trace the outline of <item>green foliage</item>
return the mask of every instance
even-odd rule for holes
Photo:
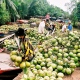
[[[80,30],[80,22],[76,22],[74,27],[77,28],[79,28]]]
[[[52,17],[53,15],[54,17],[55,11],[55,9],[53,5],[49,5],[51,6],[48,6],[48,11]]]
[[[13,19],[15,17],[20,18],[19,14],[18,14],[16,5],[14,4],[12,0],[5,0],[6,4],[6,8],[9,12],[10,13],[11,13],[14,15]],[[12,15],[10,14],[11,16],[12,18]]]
[[[40,16],[44,16],[48,13],[50,13],[50,16],[59,17],[65,15],[66,12],[59,8],[60,7],[55,7],[52,5],[48,5],[50,4],[46,1],[48,0],[40,0],[36,1],[38,0],[33,0],[33,1],[30,6],[28,10],[28,16],[36,16],[36,15]],[[67,14],[68,14],[68,13],[67,12]]]
[[[1,7],[4,11],[6,8],[5,0],[2,0],[1,4],[0,5],[0,9]]]
[[[10,20],[10,17],[8,11],[4,10],[1,8],[0,9],[0,25],[4,24]]]
[[[65,12],[61,9],[59,7],[55,7],[54,12],[55,12],[54,16],[57,17],[62,17]]]
[[[77,16],[79,23],[80,21],[80,2],[78,3],[77,4]]]
[[[4,8],[6,11],[6,8],[9,13],[11,20],[14,21],[18,18],[25,19],[26,17],[37,16],[44,16],[48,13],[50,13],[50,16],[55,17],[60,17],[66,14],[65,13],[62,9],[61,9],[57,7],[54,7],[54,5],[50,5],[47,1],[48,0],[3,0],[5,1],[4,6],[1,7]],[[8,13],[4,13],[5,15]]]
[[[28,11],[28,9],[30,5],[33,0],[12,0],[16,6],[18,8],[16,8],[18,13],[20,16],[20,18],[24,19],[25,16],[26,18]]]
[[[31,4],[29,8],[28,15],[31,16],[36,16],[34,15],[43,16],[48,12],[48,10],[49,5],[46,0],[34,0]]]
[[[77,15],[76,17],[77,13],[77,9],[75,7],[72,12],[71,16],[70,16],[74,26],[75,26],[75,22],[77,21]]]
[[[78,27],[80,26],[80,22],[79,24],[80,20],[80,2],[77,3],[75,2],[76,5],[74,9],[73,9],[70,17],[73,23],[73,26]],[[78,23],[78,21],[79,21],[79,22]]]

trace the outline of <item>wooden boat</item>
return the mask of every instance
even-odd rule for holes
[[[4,37],[4,33],[0,33],[0,38],[3,38]]]
[[[8,54],[8,52],[3,53],[3,49],[1,47],[3,47],[1,44],[3,44],[4,40],[7,39],[14,37],[14,33],[9,35],[8,35],[4,37],[0,38],[0,76],[0,80],[12,80],[19,74],[17,73],[21,73],[22,72],[22,68],[21,70],[20,68],[15,66],[11,60],[10,58],[10,54]],[[27,29],[26,27],[25,31]]]
[[[19,24],[28,23],[28,20],[17,20],[16,22]]]
[[[18,73],[22,72],[22,70],[18,67],[16,67],[13,63],[10,58],[10,55],[6,53],[0,53],[0,80],[4,80],[7,79],[11,80],[18,75]]]

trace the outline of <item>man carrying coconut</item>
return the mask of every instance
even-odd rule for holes
[[[22,59],[26,61],[31,61],[33,59],[34,55],[34,49],[32,45],[31,44],[31,43],[28,38],[24,37],[26,36],[25,31],[23,28],[19,28],[15,33],[15,39],[17,43],[18,47],[18,51],[22,53]]]

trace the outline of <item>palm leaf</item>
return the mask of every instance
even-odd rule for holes
[[[10,0],[6,0],[7,5],[15,12],[15,14],[14,12],[15,16],[19,18],[20,17],[16,9],[16,5]]]

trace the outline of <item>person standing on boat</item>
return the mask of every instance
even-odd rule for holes
[[[34,49],[31,43],[28,38],[26,38],[25,30],[22,28],[18,28],[18,29],[15,33],[15,39],[18,45],[18,51],[23,53],[21,54],[23,55],[22,58],[23,60],[30,61],[34,58]]]
[[[50,14],[48,12],[46,16],[45,15],[46,21],[48,24],[50,21]]]

